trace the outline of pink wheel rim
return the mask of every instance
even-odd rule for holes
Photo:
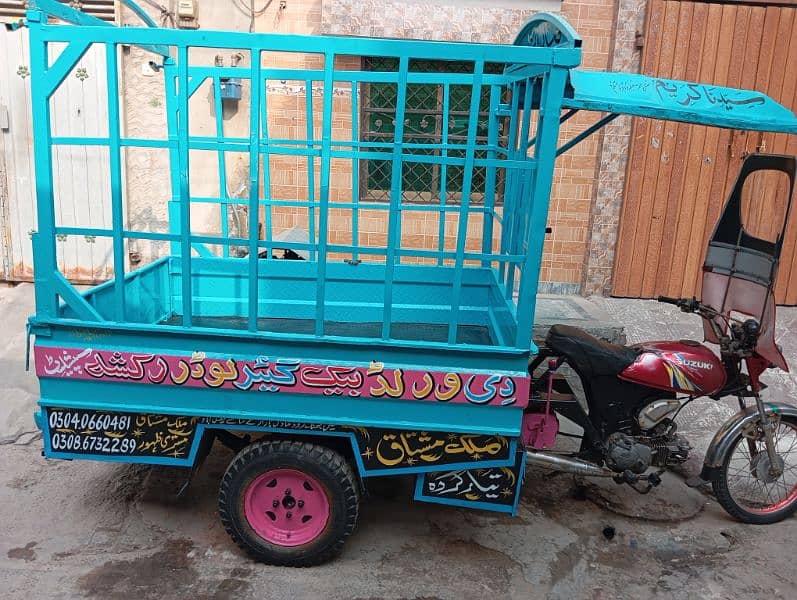
[[[321,534],[327,525],[330,514],[329,500],[322,486],[317,479],[301,471],[290,469],[275,469],[262,474],[253,480],[247,487],[244,498],[244,513],[249,524],[257,534],[270,543],[282,546],[298,546],[311,542]]]
[[[767,514],[776,512],[788,506],[797,499],[797,486],[794,486],[787,496],[779,501],[775,504],[759,510],[747,509],[751,512],[757,512]]]

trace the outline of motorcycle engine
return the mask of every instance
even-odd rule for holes
[[[607,438],[606,461],[607,466],[614,471],[621,472],[628,470],[634,473],[640,474],[645,472],[652,462],[653,457],[653,453],[650,447],[644,444],[636,442],[632,437],[622,433],[616,432]]]
[[[605,458],[607,466],[614,471],[621,472],[628,470],[634,473],[641,474],[650,466],[663,468],[682,463],[687,460],[691,446],[685,438],[675,433],[676,425],[671,421],[665,420],[654,429],[645,435],[631,436],[618,432],[610,435],[606,442],[606,453]]]

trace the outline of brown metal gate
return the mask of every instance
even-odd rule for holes
[[[797,136],[728,130],[636,117],[633,127],[613,282],[613,296],[650,298],[661,294],[686,297],[699,293],[700,269],[706,244],[744,156],[755,151],[797,154]],[[782,0],[774,4],[751,1],[697,2],[693,1],[649,0],[641,71],[647,75],[759,90],[797,111],[797,0]],[[797,214],[793,215],[787,232],[776,290],[777,301],[782,304],[797,304]]]

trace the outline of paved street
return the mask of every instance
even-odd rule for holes
[[[309,570],[267,567],[250,561],[229,540],[216,515],[216,488],[232,454],[218,445],[183,497],[174,498],[184,479],[181,470],[81,461],[46,461],[40,456],[41,444],[30,419],[36,396],[36,379],[24,372],[24,318],[32,309],[31,286],[0,289],[0,309],[7,340],[0,354],[3,376],[0,417],[0,598],[37,598],[166,599],[177,598],[387,598],[563,598],[793,598],[797,577],[793,565],[797,519],[766,527],[746,526],[732,521],[710,497],[685,487],[674,474],[646,498],[625,487],[589,485],[577,488],[572,477],[528,470],[518,518],[411,502],[407,483],[393,499],[371,498],[364,502],[358,527],[338,561]],[[624,325],[628,340],[698,338],[699,320],[653,302],[598,299],[583,301]],[[701,452],[721,421],[734,411],[731,406],[707,400],[696,402],[681,415],[682,429]],[[779,342],[797,369],[797,309],[782,309],[779,321]],[[771,400],[797,400],[797,378],[793,375],[768,373]]]

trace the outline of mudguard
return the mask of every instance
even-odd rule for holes
[[[754,406],[749,406],[734,415],[723,424],[714,436],[705,454],[704,463],[700,476],[705,481],[709,481],[713,471],[721,467],[727,454],[731,449],[732,442],[748,424],[758,418],[758,409]],[[765,403],[767,414],[778,414],[797,420],[797,407],[781,403]]]

